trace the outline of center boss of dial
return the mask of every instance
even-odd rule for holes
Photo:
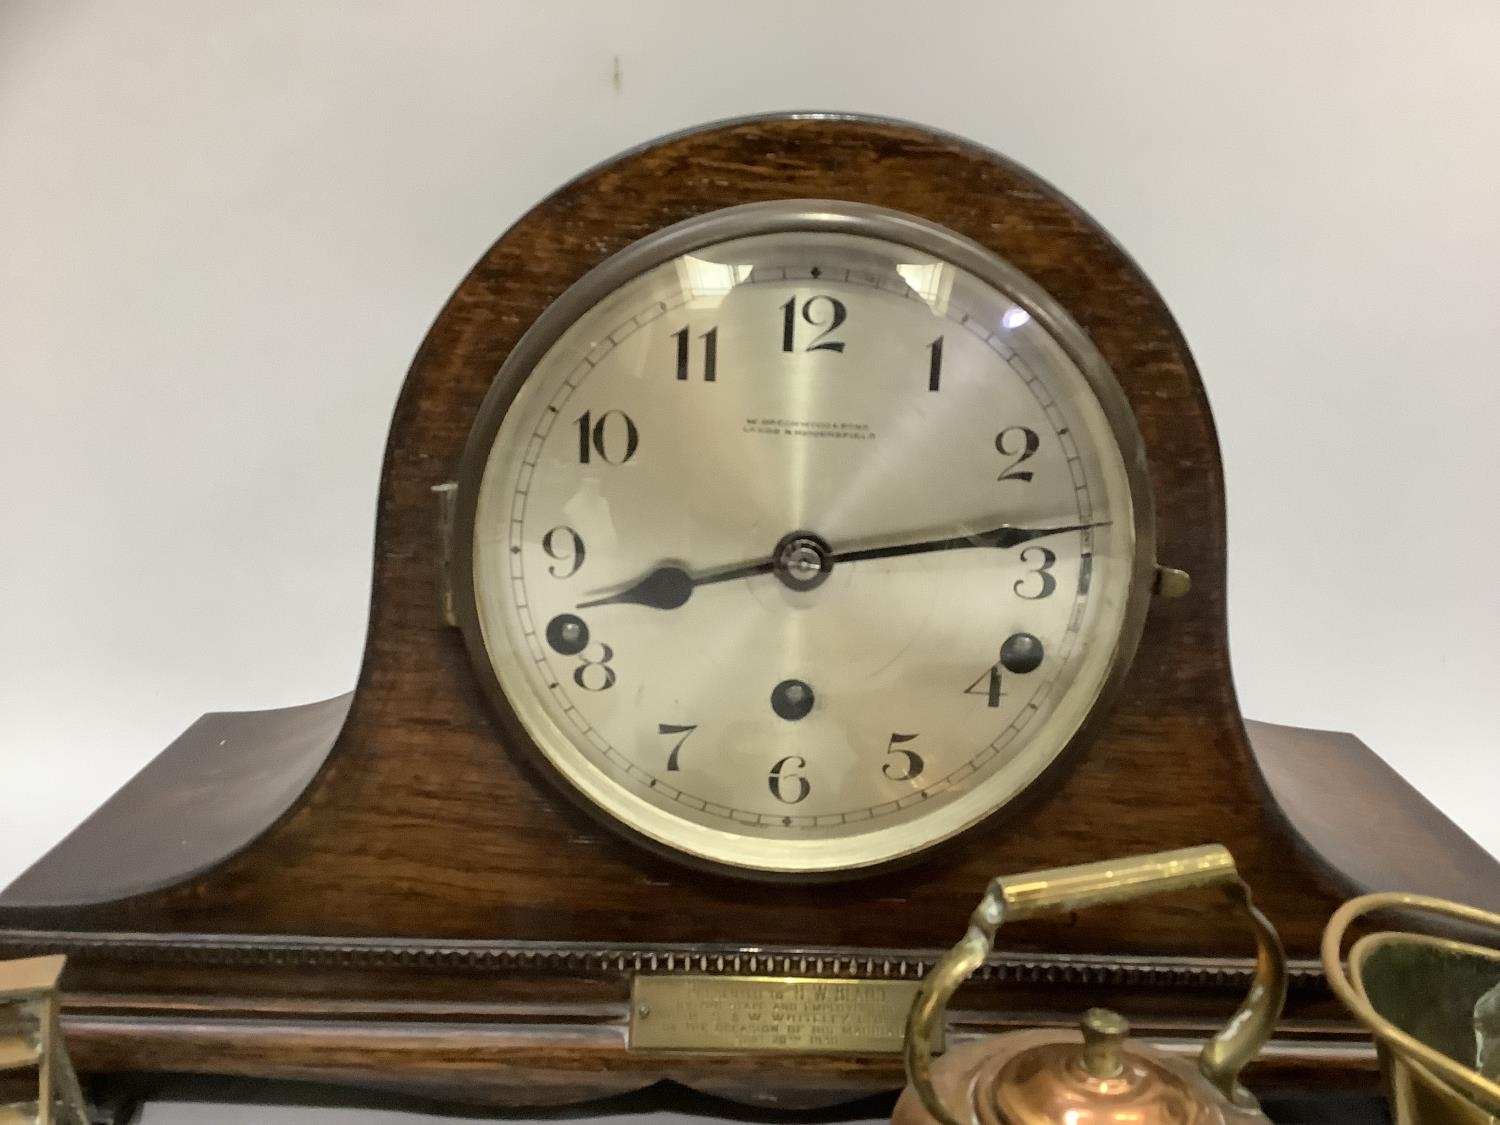
[[[782,583],[792,590],[804,591],[814,589],[825,581],[832,569],[832,552],[825,539],[807,532],[795,532],[784,537],[778,544],[773,554],[773,570]]]

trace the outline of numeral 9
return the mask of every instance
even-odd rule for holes
[[[548,565],[548,572],[555,578],[563,579],[571,577],[578,572],[584,562],[586,555],[584,542],[575,530],[566,526],[558,526],[547,531],[541,541],[542,549],[553,560],[570,564],[568,569],[562,571],[555,565]]]

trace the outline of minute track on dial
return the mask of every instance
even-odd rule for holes
[[[578,603],[577,608],[582,609],[611,604],[634,604],[662,610],[678,609],[687,602],[697,587],[771,573],[777,570],[782,551],[779,546],[768,559],[696,575],[673,563],[657,567],[622,591]],[[1109,520],[1044,527],[1023,528],[1005,524],[987,531],[892,545],[850,548],[824,553],[821,558],[821,573],[826,574],[833,564],[961,549],[984,548],[1008,549],[1036,539],[1107,526]],[[793,535],[782,541],[797,543],[814,541],[817,537]]]

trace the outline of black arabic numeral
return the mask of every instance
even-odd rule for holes
[[[560,572],[557,566],[549,564],[548,571],[555,578],[566,579],[577,573],[583,564],[586,556],[585,546],[581,538],[575,530],[566,526],[560,526],[550,529],[543,537],[541,543],[544,552],[554,560],[572,564],[565,572]],[[566,538],[569,544],[566,553],[559,551],[559,537]]]
[[[592,452],[606,463],[614,465],[622,464],[632,459],[639,445],[639,432],[633,420],[620,410],[609,410],[592,422],[590,412],[585,411],[577,420],[579,435],[579,459],[581,464],[589,464]],[[609,425],[613,418],[618,418],[623,425],[623,453],[619,450],[617,440],[611,436],[621,434],[621,427]]]
[[[917,738],[918,734],[904,734],[892,733],[888,743],[887,754],[888,760],[882,765],[882,771],[885,777],[894,781],[907,781],[916,779],[924,770],[925,762],[921,755],[914,750],[900,748],[898,744],[910,742]],[[899,756],[900,760],[890,760],[892,756]]]
[[[697,725],[658,724],[658,733],[662,735],[670,735],[679,734],[683,737],[678,739],[671,749],[667,762],[666,769],[670,771],[679,771],[679,754],[683,745],[691,733],[697,729]]]
[[[1033,565],[1031,573],[1042,580],[1039,592],[1032,594],[1024,593],[1023,588],[1027,580],[1023,578],[1016,581],[1013,586],[1013,591],[1019,596],[1027,600],[1040,600],[1048,597],[1055,591],[1057,584],[1056,577],[1049,572],[1057,560],[1056,554],[1050,549],[1040,546],[1030,546],[1021,552],[1020,559],[1023,564],[1031,565],[1028,557],[1038,553],[1043,557],[1040,566]]]
[[[986,694],[988,707],[998,707],[1002,696],[1001,685],[1001,670],[1018,675],[1025,675],[1035,671],[1044,662],[1045,650],[1042,641],[1034,635],[1026,632],[1018,632],[1010,636],[1001,646],[997,662],[965,689],[965,694]],[[1052,578],[1045,572],[1052,560],[1048,560],[1037,573],[1042,574],[1044,583]],[[976,690],[987,677],[988,683],[986,691]]]
[[[687,381],[690,377],[690,350],[689,329],[685,327],[672,335],[676,341],[676,380]],[[703,352],[703,381],[708,382],[716,382],[717,352],[717,326],[699,336],[704,341]]]
[[[928,391],[933,392],[939,391],[940,387],[944,337],[940,336],[927,346],[930,353]]]
[[[609,664],[614,654],[610,646],[600,641],[599,646],[603,655],[597,660],[590,660],[585,652],[581,657],[581,663],[573,670],[573,679],[580,688],[592,692],[602,692],[612,687],[616,681],[616,672]],[[602,670],[602,677],[594,677],[595,682],[590,682],[589,670],[597,668]]]
[[[803,351],[825,350],[842,353],[845,347],[844,342],[825,339],[843,324],[847,317],[847,307],[840,301],[828,295],[815,295],[802,302],[800,318],[810,326],[823,329]],[[796,351],[797,298],[794,296],[781,306],[783,313],[782,351],[790,353]],[[826,305],[827,315],[822,311]]]
[[[965,689],[964,694],[972,694],[983,695],[987,697],[987,707],[998,708],[1002,697],[1001,682],[1002,664],[998,661],[990,667]],[[979,684],[988,681],[985,689],[979,690]]]
[[[778,800],[786,804],[796,804],[805,799],[810,793],[810,784],[803,774],[783,772],[790,766],[793,770],[806,768],[806,761],[802,756],[792,755],[781,759],[771,768],[768,781],[771,794]],[[797,784],[795,796],[787,796],[783,790],[783,784],[793,781]]]
[[[1000,431],[995,440],[995,447],[1002,456],[1015,458],[1005,468],[996,480],[1010,480],[1031,481],[1034,474],[1030,469],[1017,471],[1018,466],[1032,457],[1039,450],[1040,438],[1036,431],[1024,426],[1012,426]],[[1020,435],[1020,450],[1008,448],[1008,435]]]

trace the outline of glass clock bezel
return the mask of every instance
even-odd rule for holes
[[[578,805],[614,831],[656,853],[701,869],[752,879],[824,881],[872,874],[908,863],[1020,804],[1064,771],[1088,739],[1127,674],[1143,629],[1155,573],[1155,521],[1143,440],[1122,386],[1085,332],[1043,287],[992,251],[940,225],[906,213],[865,204],[801,199],[746,204],[706,213],[647,235],[590,269],[542,312],[503,361],[477,412],[461,456],[454,499],[449,568],[454,614],[484,693],[509,737]],[[662,264],[705,247],[745,237],[794,233],[838,233],[869,237],[935,257],[975,276],[1027,311],[1073,361],[1100,406],[1125,468],[1135,545],[1126,602],[1109,668],[1073,734],[1034,775],[999,803],[936,836],[919,832],[924,818],[880,831],[920,838],[866,862],[825,866],[734,861],[731,848],[689,848],[645,830],[631,819],[630,801],[614,801],[576,781],[538,734],[548,728],[539,706],[529,698],[513,700],[504,688],[481,623],[474,573],[474,532],[483,476],[508,410],[537,365],[580,317],[622,286]],[[772,842],[707,827],[694,834],[755,841],[759,851]]]

